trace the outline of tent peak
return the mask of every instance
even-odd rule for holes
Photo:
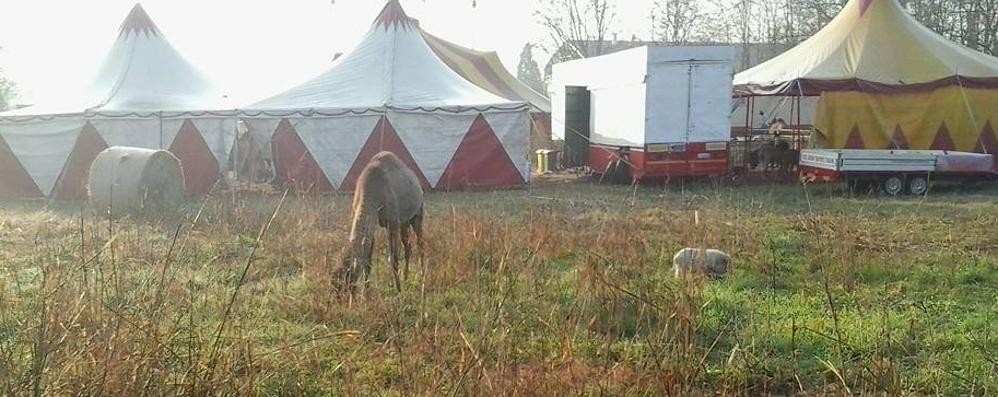
[[[159,30],[151,18],[146,12],[140,3],[136,3],[121,25],[119,33],[119,37],[134,34],[144,34],[148,36],[159,36]]]
[[[867,11],[874,1],[875,0],[858,0],[860,3],[860,13],[861,15],[865,15]],[[892,1],[894,0],[889,0]]]
[[[375,27],[382,27],[386,30],[392,28],[414,29],[418,28],[418,21],[408,16],[400,4],[399,0],[388,0],[388,2],[379,14],[375,21]]]

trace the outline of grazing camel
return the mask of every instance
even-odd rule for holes
[[[405,270],[405,277],[408,277],[411,246],[409,239],[409,227],[415,234],[421,255],[423,246],[422,223],[424,214],[423,205],[423,191],[417,176],[396,156],[389,152],[384,151],[375,155],[366,166],[359,177],[354,194],[353,209],[353,218],[348,247],[344,251],[341,265],[335,277],[336,281],[349,285],[352,290],[363,271],[365,284],[369,276],[374,245],[375,223],[387,229],[389,253],[397,290],[402,291],[398,273],[398,244],[400,240],[404,248]]]

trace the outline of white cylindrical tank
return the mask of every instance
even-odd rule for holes
[[[118,214],[134,213],[138,211],[161,211],[174,209],[182,202],[184,194],[184,177],[180,162],[173,154],[163,150],[155,150],[131,147],[115,146],[100,152],[90,167],[88,179],[88,196],[91,206],[96,210],[103,213]]]

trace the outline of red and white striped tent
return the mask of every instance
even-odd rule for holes
[[[206,193],[218,179],[235,137],[237,118],[234,111],[210,111],[231,107],[217,89],[169,43],[141,6],[136,4],[121,25],[117,39],[89,89],[80,93],[68,93],[60,99],[0,114],[0,198],[50,197],[64,199],[84,197],[85,181],[90,164],[99,152],[108,147],[118,145],[170,150],[181,160],[186,179],[187,194]]]
[[[551,102],[549,98],[533,89],[510,73],[502,63],[497,53],[493,51],[481,51],[459,45],[423,31],[423,36],[427,43],[437,56],[449,67],[464,78],[477,86],[506,99],[514,101],[521,101],[529,103],[532,107],[531,113],[533,130],[536,135],[547,138],[551,138]]]
[[[336,60],[330,70],[296,87],[240,110],[250,132],[272,140],[278,177],[289,186],[304,190],[325,192],[352,190],[361,171],[372,156],[382,149],[393,152],[415,171],[426,189],[447,190],[505,188],[523,186],[529,180],[530,104],[501,98],[464,79],[441,61],[427,44],[415,19],[408,17],[397,0],[390,0],[378,16],[369,31],[352,51]]]

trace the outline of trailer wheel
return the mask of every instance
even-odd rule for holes
[[[915,196],[922,196],[926,194],[929,187],[929,183],[927,177],[923,175],[917,175],[909,178],[908,183],[908,193]]]
[[[905,182],[903,177],[899,175],[893,175],[886,178],[882,181],[882,188],[885,193],[890,196],[897,196],[903,193],[905,189]]]

